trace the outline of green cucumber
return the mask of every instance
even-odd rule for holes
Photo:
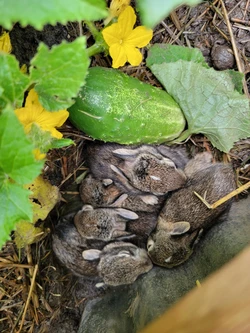
[[[173,140],[178,137],[185,127],[185,119],[179,106],[167,92],[158,88],[142,82],[136,78],[126,75],[118,70],[99,67],[91,67],[89,71],[85,84],[81,89],[74,103],[69,109],[70,114],[69,118],[73,125],[95,139],[123,144],[144,143],[160,143]]]

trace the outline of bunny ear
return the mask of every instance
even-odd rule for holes
[[[183,234],[189,230],[190,228],[190,223],[185,221],[183,221],[179,222],[173,223],[173,228],[170,232],[171,235],[179,235]]]
[[[117,149],[113,151],[113,154],[120,158],[124,159],[133,158],[138,155],[138,154],[140,150],[138,149],[133,149],[119,148],[121,149]]]
[[[157,197],[158,196],[152,195],[148,194],[150,195],[141,195],[139,196],[141,200],[145,203],[149,205],[157,205],[159,201]]]
[[[82,252],[82,256],[84,260],[91,261],[96,260],[100,258],[100,255],[101,251],[96,249],[88,249],[90,250],[86,250]]]
[[[121,195],[113,202],[114,203],[109,206],[111,207],[117,207],[121,206],[124,201],[128,198],[128,194],[125,193]]]
[[[129,220],[134,220],[139,218],[139,216],[135,213],[129,210],[121,208],[116,208],[118,209],[115,209],[117,214],[120,216]]]
[[[84,205],[81,210],[82,211],[89,211],[94,209],[93,206],[89,205]]]

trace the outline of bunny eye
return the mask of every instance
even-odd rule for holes
[[[117,256],[120,257],[130,257],[131,255],[129,251],[120,251]]]
[[[172,256],[171,256],[164,260],[165,262],[166,263],[170,263],[172,259]]]
[[[148,251],[152,250],[154,246],[154,241],[151,239],[149,239],[147,243],[147,247]]]

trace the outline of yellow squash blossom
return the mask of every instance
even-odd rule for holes
[[[109,11],[109,16],[105,19],[104,24],[107,25],[113,18],[118,17],[121,13],[121,12],[125,10],[126,7],[130,5],[130,0],[112,0],[110,4]]]
[[[153,31],[143,26],[139,26],[134,29],[133,28],[136,21],[136,16],[132,7],[128,5],[125,10],[120,14],[118,18],[118,22],[113,24],[102,31],[103,37],[105,41],[109,47],[109,53],[113,60],[112,67],[117,68],[124,65],[128,61],[131,65],[136,66],[140,64],[142,60],[142,53],[137,49],[147,45],[152,38],[153,34]]]
[[[54,112],[50,112],[44,109],[38,100],[38,96],[34,89],[31,89],[26,99],[25,106],[21,108],[15,110],[15,112],[20,121],[23,125],[27,134],[29,132],[33,123],[37,124],[41,129],[45,131],[49,131],[53,137],[60,139],[63,135],[58,131],[57,131],[55,127],[59,127],[63,125],[70,113],[66,110],[62,110]]]
[[[9,33],[4,32],[0,37],[0,51],[2,51],[6,53],[10,53],[12,49]]]

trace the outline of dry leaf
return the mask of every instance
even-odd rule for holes
[[[60,193],[58,187],[54,186],[53,186],[47,181],[42,178],[42,176],[38,176],[32,184],[29,184],[28,189],[32,191],[33,192],[31,196],[30,197],[31,202],[32,200],[33,212],[33,223],[34,223],[40,219],[43,220],[46,218],[49,213],[60,199]]]
[[[18,248],[22,248],[39,240],[44,237],[47,233],[42,229],[44,228],[36,227],[32,223],[25,221],[21,221],[17,224],[15,232],[15,242]]]

